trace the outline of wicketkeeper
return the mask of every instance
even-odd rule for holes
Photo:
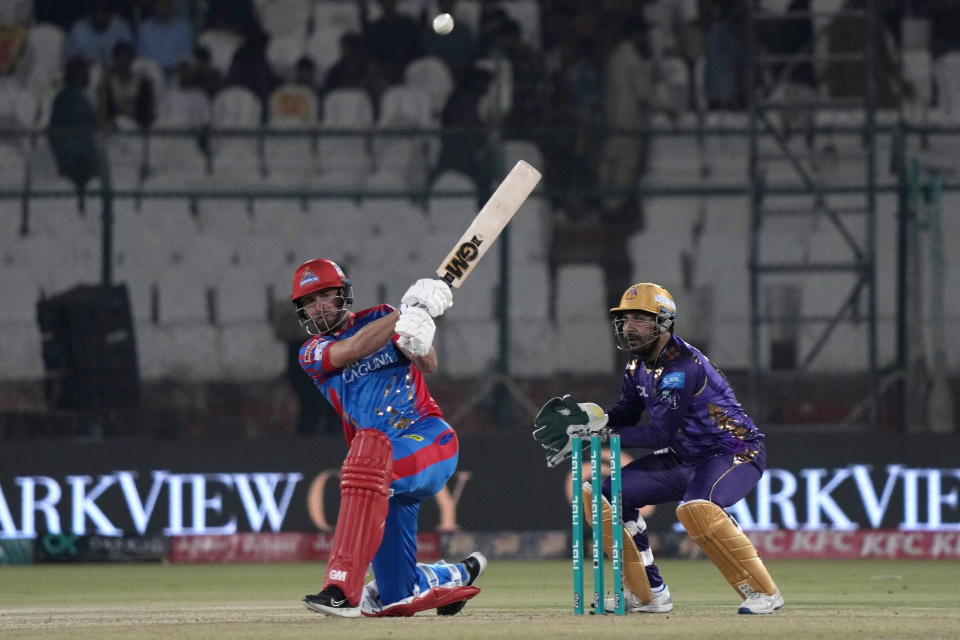
[[[724,375],[700,351],[673,334],[677,306],[667,290],[653,283],[639,283],[627,288],[618,306],[611,309],[618,348],[630,354],[619,397],[608,413],[593,403],[579,403],[570,395],[549,400],[535,419],[534,437],[547,452],[548,466],[554,466],[571,456],[570,433],[610,429],[620,434],[622,446],[656,450],[627,464],[622,471],[625,595],[628,612],[666,613],[673,609],[671,594],[653,559],[644,522],[638,511],[642,506],[681,501],[675,512],[682,525],[742,599],[738,614],[769,614],[783,606],[783,597],[748,538],[725,509],[742,499],[757,484],[765,468],[764,437],[742,409]],[[609,477],[602,488],[606,500],[610,498]],[[614,611],[613,597],[604,602],[607,611]],[[649,417],[649,424],[638,424],[645,411]],[[585,505],[592,489],[584,483]]]
[[[427,388],[422,374],[436,372],[439,363],[432,342],[435,330],[434,320],[452,306],[451,289],[442,280],[420,279],[403,295],[400,312],[386,304],[352,313],[352,285],[336,262],[319,258],[304,263],[294,272],[292,299],[301,324],[311,337],[300,347],[300,364],[341,417],[349,450],[340,473],[341,504],[325,579],[319,593],[302,598],[307,607],[316,612],[345,617],[410,616],[419,611],[435,608],[440,615],[455,615],[480,589],[473,584],[486,569],[487,559],[477,551],[458,563],[417,564],[416,559],[419,504],[442,489],[457,466],[459,440]],[[371,562],[375,580],[363,585]]]

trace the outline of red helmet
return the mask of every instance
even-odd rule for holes
[[[335,262],[325,259],[311,259],[297,268],[293,276],[291,297],[300,323],[310,335],[326,334],[339,327],[348,316],[353,300],[351,283],[342,270]],[[339,289],[340,308],[334,319],[322,314],[312,318],[300,302],[304,296],[330,288]]]
[[[348,288],[350,284],[343,271],[335,262],[325,259],[311,259],[299,266],[293,275],[291,300],[295,302],[305,295],[329,288]]]

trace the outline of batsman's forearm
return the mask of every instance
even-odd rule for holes
[[[421,372],[425,374],[434,374],[438,369],[438,358],[435,349],[431,346],[429,353],[425,356],[415,356],[404,351],[404,352]]]
[[[350,338],[337,342],[332,346],[336,349],[331,352],[331,362],[335,367],[342,368],[369,356],[377,352],[391,340],[394,334],[394,328],[399,317],[399,313],[395,311],[388,315],[371,322]]]

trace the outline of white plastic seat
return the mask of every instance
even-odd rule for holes
[[[513,0],[509,2],[503,2],[498,5],[508,14],[508,16],[520,25],[522,39],[537,51],[543,49],[540,25],[540,10],[539,3],[535,0]]]
[[[301,239],[310,237],[313,232],[312,221],[310,215],[309,203],[299,199],[282,198],[274,199],[258,199],[253,202],[254,214],[253,218],[254,228],[253,238],[268,237],[283,243],[286,248],[292,255],[290,261],[297,258],[293,249]]]
[[[587,264],[566,264],[559,267],[556,278],[556,312],[558,320],[562,321],[570,319],[596,319],[600,324],[607,316],[605,277],[601,266]]]
[[[362,89],[336,89],[325,96],[321,130],[322,134],[318,141],[318,162],[321,173],[330,174],[338,173],[343,174],[342,184],[357,187],[372,167],[367,137],[359,135],[349,135],[339,136],[333,135],[336,131],[359,132],[369,129],[373,123],[373,107],[370,98]]]
[[[230,31],[221,29],[209,29],[199,33],[198,42],[209,50],[211,66],[226,74],[229,70],[234,54],[243,42],[243,38],[239,35]]]
[[[480,32],[480,26],[482,13],[483,9],[482,4],[482,0],[458,0],[455,5],[454,10],[454,15],[457,22],[468,26],[476,38]],[[437,11],[435,10],[431,15]]]
[[[271,235],[253,234],[238,239],[235,248],[235,268],[240,270],[253,269],[257,271],[256,282],[261,286],[269,290],[274,298],[289,296],[292,275],[296,268],[305,260],[298,256],[286,240],[277,233]]]
[[[322,123],[325,129],[343,129],[347,130],[369,128],[373,123],[374,109],[369,95],[363,89],[347,88],[341,88],[329,92],[324,98]]]
[[[361,28],[359,9],[356,2],[346,2],[339,0],[316,0],[313,9],[313,22],[315,29],[323,27],[339,27],[343,32],[347,31],[360,32]]]
[[[404,71],[404,81],[406,85],[425,91],[429,97],[431,114],[435,121],[439,121],[440,115],[454,87],[452,75],[446,64],[440,58],[433,56],[426,56],[410,61]]]
[[[255,232],[255,223],[253,210],[250,202],[244,199],[224,198],[203,198],[197,201],[197,216],[198,226],[201,234],[206,236],[223,238],[228,242]]]
[[[435,122],[430,109],[431,100],[428,93],[421,88],[402,85],[395,85],[388,88],[382,95],[380,101],[380,110],[377,124],[381,128],[402,126],[427,128]]]
[[[158,299],[159,319],[162,324],[181,323],[207,323],[209,318],[207,293],[209,285],[205,278],[199,277],[195,267],[185,261],[180,263],[169,263],[161,267],[156,274],[156,280],[158,291]]]
[[[273,184],[301,184],[314,172],[315,155],[314,150],[314,139],[308,134],[286,136],[266,136],[264,140],[264,152],[266,168]],[[308,130],[315,127],[318,119],[316,95],[308,88],[292,84],[284,84],[272,93],[268,105],[268,130],[278,132],[301,129]]]
[[[554,342],[555,360],[555,370],[559,373],[569,372],[577,375],[607,373],[614,371],[615,361],[615,347],[611,324],[599,319],[569,319],[559,321],[556,326]]]
[[[151,173],[147,181],[159,178],[169,180],[170,185],[180,184],[183,188],[189,186],[183,182],[201,180],[206,174],[207,160],[196,136],[177,133],[166,134],[165,131],[182,129],[193,124],[171,120],[163,120],[154,129],[155,134],[149,138],[148,161]]]
[[[43,377],[42,339],[37,322],[33,321],[8,324],[0,322],[0,351],[3,355],[4,369],[4,377],[8,379],[38,380]]]
[[[256,95],[250,90],[244,87],[233,85],[221,90],[213,97],[211,115],[211,124],[216,128],[258,128],[261,122],[262,105]]]
[[[29,90],[13,82],[0,83],[0,122],[8,129],[31,129],[39,125],[40,107],[36,95]],[[17,143],[17,138],[6,138],[4,144],[13,144]]]
[[[130,214],[135,218],[139,217],[147,234],[157,238],[167,244],[170,249],[176,249],[178,245],[182,243],[184,238],[191,238],[199,232],[200,228],[198,219],[191,207],[188,200],[180,198],[171,198],[155,199],[149,198],[141,202],[139,213]]]
[[[960,52],[954,51],[938,57],[934,63],[934,74],[938,95],[938,108],[954,121],[960,120]]]
[[[149,58],[142,57],[138,57],[133,60],[132,67],[134,74],[145,78],[150,82],[153,89],[155,102],[158,105],[162,103],[166,87],[166,83],[163,70],[157,62]]]
[[[934,79],[933,78],[933,63],[930,51],[926,49],[905,49],[901,54],[904,78],[911,90],[911,103],[927,108],[932,104]]]
[[[373,155],[378,169],[387,169],[407,177],[408,183],[415,188],[423,188],[438,145],[433,136],[414,134],[408,136],[393,134],[375,136],[373,143]],[[379,130],[410,129],[431,129],[434,125],[434,120],[431,114],[430,97],[421,89],[404,86],[393,86],[386,90],[381,98],[379,114],[376,127]]]
[[[17,266],[5,265],[0,271],[0,291],[4,292],[6,303],[0,306],[0,327],[6,327],[18,323],[35,323],[37,316],[36,304],[40,297],[41,283],[38,273],[27,265]]]
[[[265,32],[270,35],[272,39],[295,33],[303,33],[310,21],[313,9],[311,0],[255,0],[261,24]]]
[[[510,235],[510,256],[512,264],[547,264],[549,243],[552,235],[551,222],[551,211],[549,203],[546,199],[539,196],[531,196],[521,207],[508,226],[507,231]]]
[[[170,258],[171,247],[155,230],[158,215],[162,215],[163,211],[152,211],[149,205],[158,205],[161,200],[144,200],[142,208],[138,210],[132,207],[116,208],[114,220],[113,276],[116,282],[127,284],[132,313],[135,319],[148,321],[152,319],[153,301],[156,273]]]
[[[548,317],[549,307],[549,269],[545,263],[533,263],[513,262],[510,267],[509,314],[514,324],[530,321],[543,321]]]
[[[66,198],[36,199],[31,200],[28,216],[30,233],[50,236],[67,243],[78,238],[90,236],[99,239],[101,228],[101,208],[97,199],[88,201],[84,213],[78,209],[77,199],[73,197]],[[115,200],[114,205],[114,217],[123,205]]]
[[[255,322],[244,322],[223,324],[217,328],[217,350],[220,365],[218,375],[236,381],[258,381],[275,378],[283,373],[285,365],[286,345],[276,338],[272,326],[265,321]]]
[[[62,84],[66,34],[59,26],[49,23],[39,23],[30,27],[21,63],[26,77],[24,84],[36,98],[42,111],[41,124],[46,124],[53,99]]]
[[[510,350],[509,371],[512,375],[524,377],[538,377],[557,370],[556,360],[561,357],[556,346],[556,327],[553,323],[543,318],[520,317],[511,317],[510,332]]]
[[[503,158],[505,170],[509,171],[519,160],[523,160],[530,164],[534,167],[543,172],[545,168],[545,162],[542,151],[537,143],[527,140],[505,140],[503,143]]]
[[[142,334],[138,334],[138,342],[148,340],[150,352],[154,360],[143,365],[147,370],[149,377],[176,379],[178,381],[204,381],[222,378],[222,359],[217,338],[218,332],[216,327],[208,323],[187,320],[177,322],[172,325],[159,325]]]
[[[434,341],[440,360],[448,362],[455,361],[456,365],[445,369],[446,375],[454,379],[473,378],[493,370],[497,362],[498,352],[497,348],[498,328],[496,321],[488,318],[452,318],[445,314],[443,323],[439,323]],[[451,312],[457,308],[459,301],[451,308]]]
[[[656,282],[661,283],[672,274],[681,273],[683,252],[690,250],[690,234],[688,229],[664,229],[654,234],[649,231],[632,234],[627,240],[627,249],[631,264],[632,282]]]
[[[320,77],[324,77],[329,69],[338,61],[341,56],[340,40],[343,34],[347,32],[346,28],[337,24],[326,24],[324,25],[315,25],[313,32],[307,40],[305,52],[315,63],[317,72]]]
[[[461,174],[453,174],[447,177],[445,172],[430,187],[430,193],[427,203],[427,221],[432,240],[448,251],[468,227],[477,213],[477,203],[475,195],[442,195],[444,193],[454,193],[467,184],[460,179]]]
[[[388,279],[386,294],[395,298],[396,305],[406,286],[419,277],[424,277],[431,271],[424,271],[422,266],[425,261],[424,252],[433,248],[426,244],[427,226],[422,210],[403,197],[391,198],[367,198],[362,202],[360,214],[363,221],[360,253],[369,266],[383,270]],[[368,189],[385,192],[403,190],[404,183],[395,176],[380,174],[367,184]],[[443,256],[438,254],[435,259],[438,263]],[[444,250],[438,248],[434,253],[439,253]]]
[[[21,203],[13,199],[0,199],[0,236],[4,241],[0,246],[0,252],[7,247],[15,243],[21,232],[22,220]],[[0,253],[0,260],[2,258],[2,253]]]
[[[447,170],[437,176],[430,186],[431,194],[435,195],[441,193],[460,194],[455,197],[462,198],[469,198],[475,201],[476,197],[477,187],[473,179],[469,176],[463,173],[451,170]]]
[[[675,127],[688,132],[679,131],[675,134],[667,133],[650,136],[648,181],[656,183],[671,182],[687,183],[698,180],[703,162],[703,154],[696,136],[688,131],[695,126],[695,114],[682,114]],[[654,128],[668,131],[674,127],[673,123],[658,114],[654,119]]]
[[[215,293],[215,311],[218,324],[227,325],[246,322],[266,322],[269,317],[269,298],[268,280],[263,270],[253,267],[232,265],[218,271],[211,279],[211,285]]]
[[[282,77],[292,77],[298,61],[307,52],[306,22],[299,29],[289,33],[272,36],[267,44],[266,57],[272,69]]]
[[[352,199],[330,198],[312,199],[309,204],[310,234],[297,239],[293,247],[298,257],[297,265],[311,258],[327,257],[338,262],[347,263],[349,257],[358,255],[362,251],[363,235],[365,226],[361,210]]]
[[[140,183],[148,161],[143,137],[138,131],[138,126],[131,118],[124,116],[118,116],[113,120],[117,130],[104,136],[111,181],[114,187],[121,189],[132,188]]]
[[[211,123],[214,134],[211,141],[214,176],[218,183],[232,186],[258,180],[261,176],[259,145],[256,136],[216,136],[217,130],[245,129],[254,135],[260,128],[262,107],[258,98],[248,89],[237,86],[230,86],[220,91],[214,98],[212,105]]]
[[[24,186],[26,160],[21,152],[17,147],[7,144],[0,144],[0,187],[16,188]]]

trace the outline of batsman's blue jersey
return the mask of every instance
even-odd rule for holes
[[[671,336],[652,368],[637,357],[628,363],[618,400],[609,412],[609,425],[621,434],[623,446],[655,449],[670,448],[686,463],[695,463],[718,454],[733,454],[742,459],[752,459],[757,456],[764,437],[741,407],[725,378],[700,351],[676,336]],[[638,424],[645,411],[650,419],[648,424]]]
[[[300,347],[299,360],[302,367],[341,417],[346,438],[350,443],[356,430],[362,428],[374,428],[384,433],[393,441],[403,436],[415,422],[429,416],[443,418],[440,408],[429,393],[422,374],[395,344],[396,337],[377,352],[343,369],[337,369],[331,365],[327,348],[334,343],[352,336],[369,323],[392,313],[395,309],[389,305],[381,305],[354,313],[344,327],[330,335],[313,336]]]

